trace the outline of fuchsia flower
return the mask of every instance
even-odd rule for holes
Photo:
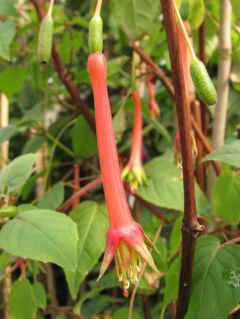
[[[153,78],[152,75],[148,75],[146,80],[149,96],[149,105],[150,115],[152,119],[156,119],[160,117],[160,109],[158,104],[156,100],[155,93],[155,87],[153,82]]]
[[[106,250],[100,272],[99,279],[102,277],[108,268],[115,255],[116,267],[119,280],[123,283],[124,293],[127,297],[130,282],[134,283],[137,281],[142,259],[146,261],[153,270],[158,273],[152,257],[145,243],[152,245],[150,241],[144,233],[140,225],[133,220],[127,201],[120,175],[120,170],[114,136],[110,106],[107,89],[106,77],[107,73],[107,66],[105,56],[101,53],[93,53],[89,56],[88,63],[88,67],[91,79],[93,90],[96,115],[96,126],[98,146],[103,183],[106,202],[110,225],[107,233]]]
[[[130,159],[125,167],[122,172],[122,179],[128,182],[132,190],[136,190],[139,186],[143,184],[147,181],[146,177],[142,163],[142,119],[141,100],[138,92],[133,90],[132,94],[132,98],[134,103],[134,115],[133,138],[131,152]]]

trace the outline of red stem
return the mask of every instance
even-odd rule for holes
[[[134,105],[134,118],[133,135],[133,139],[132,143],[131,154],[129,163],[131,167],[135,166],[136,165],[142,165],[142,118],[141,101],[140,97],[139,92],[135,91],[132,92],[132,97]]]
[[[93,189],[98,186],[102,184],[102,179],[103,178],[99,177],[98,178],[90,182],[75,193],[60,207],[59,211],[64,212],[68,210],[68,209],[72,204],[75,199],[75,198],[79,198],[85,195],[85,194]]]
[[[198,222],[196,212],[194,181],[194,175],[190,135],[191,125],[188,103],[188,99],[186,93],[186,82],[185,84],[181,58],[179,53],[180,51],[179,35],[177,26],[173,0],[161,0],[161,4],[164,20],[171,63],[174,87],[176,107],[177,113],[178,125],[181,138],[181,149],[183,169],[184,195],[184,220],[182,232],[182,252],[180,276],[176,319],[183,319],[186,313],[188,305],[191,285],[196,238],[198,234],[203,228]]]
[[[120,170],[116,146],[114,136],[114,132],[112,123],[112,119],[107,87],[106,77],[107,73],[107,65],[105,56],[101,53],[94,53],[89,56],[88,63],[88,67],[92,83],[96,116],[96,126],[98,146],[101,169],[105,196],[110,223],[110,227],[116,228],[121,227],[129,223],[132,223],[132,219],[120,175]]]

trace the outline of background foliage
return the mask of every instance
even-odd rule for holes
[[[0,210],[0,217],[10,216],[11,220],[1,219],[0,244],[1,249],[0,258],[1,302],[4,301],[3,287],[10,271],[12,279],[9,300],[11,319],[53,318],[128,318],[129,300],[123,298],[113,266],[100,282],[96,283],[101,259],[105,246],[105,235],[108,225],[102,187],[99,183],[83,195],[74,209],[68,200],[74,192],[74,168],[76,164],[80,166],[80,188],[84,187],[100,175],[95,134],[64,86],[51,62],[45,67],[38,62],[36,51],[39,23],[37,14],[31,1],[0,0],[0,92],[8,97],[10,104],[10,120],[8,126],[0,128],[0,145],[9,140],[9,159],[1,159],[0,188],[0,204],[8,202],[10,209],[4,204]],[[239,123],[240,109],[240,80],[239,76],[240,54],[240,13],[238,0],[233,0],[232,37],[233,46],[232,65],[226,143],[222,148],[205,157],[206,166],[213,159],[222,162],[222,171],[215,183],[212,198],[208,198],[196,183],[197,212],[206,228],[205,233],[197,242],[193,282],[187,319],[226,319],[232,310],[238,306],[240,298],[240,253],[238,244],[229,241],[239,235],[240,205],[239,153],[240,149],[236,128]],[[151,239],[161,224],[162,230],[156,244],[162,254],[154,257],[162,276],[156,278],[148,268],[142,279],[134,302],[133,318],[174,318],[178,284],[182,218],[183,214],[183,189],[179,170],[174,161],[174,133],[176,129],[174,107],[172,99],[163,85],[156,79],[156,96],[161,109],[160,121],[150,119],[148,108],[148,95],[146,89],[142,98],[144,117],[144,128],[143,132],[145,169],[148,179],[147,185],[141,187],[136,194],[143,200],[131,200],[134,216],[142,225]],[[139,41],[144,51],[170,76],[170,65],[159,0],[104,1],[103,11],[104,29],[104,50],[108,60],[108,85],[111,101],[117,145],[122,165],[127,161],[131,144],[131,133],[133,118],[133,107],[130,96],[132,50],[129,45],[133,41]],[[54,38],[60,57],[87,107],[93,112],[93,100],[87,68],[88,46],[88,24],[95,7],[95,1],[66,0],[56,2],[54,9]],[[205,39],[207,67],[215,84],[217,79],[218,57],[219,1],[204,0],[184,0],[177,2],[185,19],[190,22],[196,53],[198,49],[199,29],[204,21],[206,29]],[[6,304],[2,302],[0,312],[6,311]],[[212,115],[208,126],[211,132]]]

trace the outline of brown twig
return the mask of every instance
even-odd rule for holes
[[[187,310],[189,299],[190,290],[192,278],[193,267],[196,238],[198,234],[203,228],[198,222],[196,212],[196,208],[194,184],[194,173],[192,157],[191,142],[190,134],[191,128],[191,123],[185,85],[183,70],[181,63],[181,58],[179,54],[179,39],[173,0],[160,0],[163,14],[172,69],[172,73],[174,86],[178,125],[181,138],[181,149],[183,169],[184,199],[184,218],[182,232],[182,252],[180,276],[179,289],[177,304],[177,310],[176,319],[183,319]]]
[[[86,185],[76,192],[60,207],[59,211],[65,212],[72,204],[75,199],[78,198],[79,198],[84,195],[91,190],[98,186],[102,184],[102,178],[101,176],[90,182]]]
[[[164,72],[147,54],[142,51],[142,49],[137,46],[133,43],[130,44],[134,51],[138,53],[142,60],[151,68],[153,72],[156,76],[162,83],[168,91],[173,98],[174,96],[174,88],[172,83],[170,79],[166,76]],[[191,117],[192,126],[203,146],[207,154],[211,152],[213,150],[212,149],[201,129],[198,124],[194,119],[195,118]],[[218,163],[212,162],[213,167],[217,175],[218,175],[220,171],[220,167]]]
[[[95,130],[95,121],[94,117],[92,113],[84,102],[81,98],[77,88],[72,81],[71,77],[68,72],[61,60],[57,47],[55,43],[53,43],[52,54],[52,59],[55,66],[57,72],[63,84],[64,84],[70,95],[74,104],[78,107],[81,112],[85,117],[92,129]],[[44,18],[45,14],[44,5],[44,1],[42,0],[31,0],[37,12],[40,21]]]
[[[152,70],[154,73],[159,79],[163,84],[170,94],[171,95],[173,96],[174,94],[174,89],[170,79],[168,78],[163,70],[146,54],[133,42],[132,43],[131,41],[130,46],[141,58]]]

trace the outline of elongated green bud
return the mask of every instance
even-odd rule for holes
[[[197,93],[199,97],[204,103],[208,105],[212,105],[216,103],[217,99],[217,94],[214,86],[210,78],[206,68],[204,64],[199,60],[198,59],[194,59],[191,64],[190,66],[190,70],[191,76],[195,86]]]
[[[43,20],[42,21],[40,26],[38,44],[38,50],[37,54],[40,61],[45,64],[46,63],[50,60],[52,49],[53,30],[53,26],[54,24],[53,19],[51,15],[47,14]]]
[[[89,48],[91,53],[102,52],[103,48],[103,35],[102,37],[103,29],[103,22],[101,16],[97,15],[94,15],[91,19],[89,27]]]

